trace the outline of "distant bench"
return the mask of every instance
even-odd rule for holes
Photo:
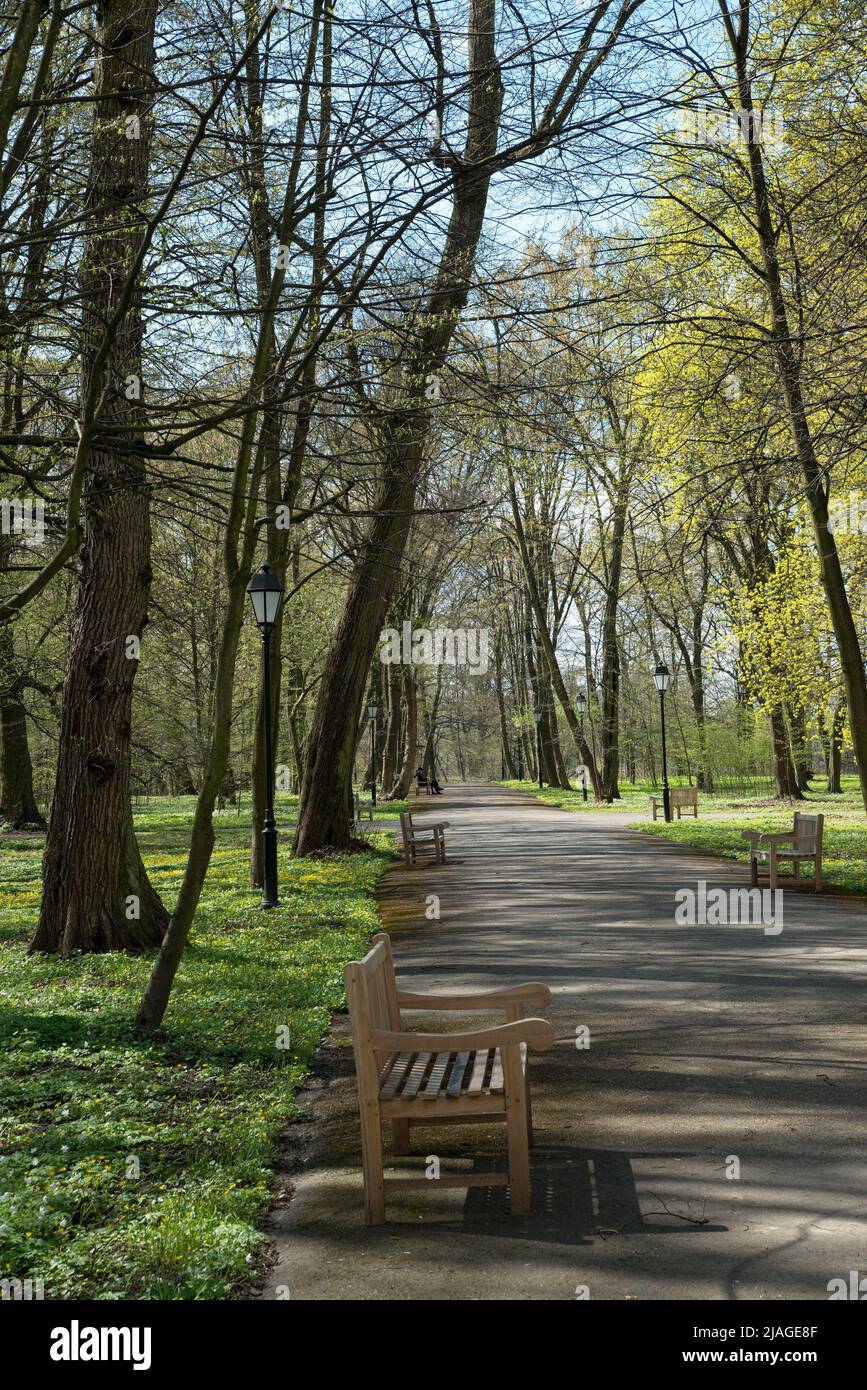
[[[697,819],[698,788],[694,787],[676,787],[670,789],[669,794],[672,813],[677,812],[677,819],[681,819],[683,809],[692,809],[694,817]],[[657,820],[657,810],[664,807],[664,799],[660,796],[651,796],[652,814],[652,820]]]

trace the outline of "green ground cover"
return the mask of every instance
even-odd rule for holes
[[[42,837],[10,834],[0,838],[0,1279],[41,1279],[46,1297],[201,1299],[225,1297],[254,1275],[262,1221],[272,1195],[275,1140],[294,1111],[294,1098],[334,1010],[343,1003],[342,967],[363,951],[378,922],[373,895],[379,877],[394,856],[389,835],[374,833],[369,852],[295,861],[280,847],[281,907],[267,914],[257,910],[261,894],[248,888],[250,818],[229,808],[216,818],[217,842],[203,897],[161,1034],[151,1042],[137,1039],[130,1024],[151,967],[151,957],[79,955],[68,961],[25,955],[38,913]],[[135,823],[146,864],[166,903],[171,904],[183,871],[194,798],[167,799],[139,806]],[[276,817],[281,828],[294,817],[295,798],[279,797]],[[378,808],[378,819],[395,818],[403,802]]]

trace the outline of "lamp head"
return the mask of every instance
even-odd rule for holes
[[[254,612],[256,622],[262,632],[266,633],[272,630],[276,622],[282,602],[283,590],[277,575],[273,573],[271,565],[267,562],[252,575],[247,588]]]
[[[654,670],[653,675],[656,686],[660,694],[664,693],[668,685],[670,677],[670,673],[664,662],[659,662]]]

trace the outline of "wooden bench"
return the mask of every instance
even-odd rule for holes
[[[433,796],[433,790],[429,779],[416,776],[415,783],[416,794],[419,796],[426,790],[428,796]]]
[[[692,809],[694,816],[697,820],[697,813],[698,791],[696,787],[674,787],[669,790],[670,803],[672,814],[677,813],[677,819],[681,819],[683,809]],[[652,812],[652,820],[657,820],[657,811],[664,808],[664,797],[651,796]]]
[[[409,867],[416,865],[417,847],[433,848],[434,862],[445,863],[445,844],[444,831],[449,825],[448,821],[425,824],[421,829],[414,826],[411,811],[400,812],[400,824],[403,842],[403,852],[405,864]]]
[[[356,792],[354,795],[354,827],[360,830],[365,819],[371,822],[374,820],[374,812],[372,800],[366,800],[362,801]]]
[[[758,885],[758,861],[768,859],[771,890],[777,889],[778,867],[782,861],[792,862],[794,880],[800,879],[800,863],[807,859],[814,863],[815,890],[818,894],[823,888],[822,870],[823,814],[809,815],[795,812],[792,831],[767,833],[743,830],[740,835],[750,843],[751,884]],[[791,841],[791,848],[783,847]]]
[[[543,984],[525,984],[477,994],[441,996],[401,992],[396,986],[390,936],[380,932],[365,959],[347,963],[344,974],[355,1058],[361,1120],[365,1222],[373,1226],[385,1222],[385,1185],[423,1188],[433,1182],[445,1187],[509,1185],[512,1215],[528,1215],[530,1210],[529,1148],[533,1145],[527,1048],[547,1049],[554,1042],[554,1032],[546,1020],[524,1017],[524,1007],[547,1007],[551,991]],[[409,1154],[411,1130],[418,1126],[501,1122],[507,1125],[508,1172],[463,1173],[436,1178],[383,1176],[382,1121],[391,1121],[394,1153]],[[504,1010],[506,1023],[465,1033],[412,1033],[403,1028],[403,1010]]]

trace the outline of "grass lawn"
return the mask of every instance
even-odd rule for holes
[[[276,1137],[295,1111],[293,1099],[335,1009],[343,1003],[342,967],[362,952],[379,924],[372,893],[392,856],[389,837],[376,834],[369,852],[296,862],[280,847],[280,907],[266,914],[256,909],[262,894],[248,888],[250,811],[216,816],[217,842],[199,911],[159,1038],[139,1041],[130,1026],[153,959],[120,954],[80,955],[66,962],[24,954],[38,914],[42,836],[0,836],[0,1276],[43,1281],[45,1298],[223,1299],[255,1274],[262,1219],[275,1188],[271,1166]],[[165,799],[136,810],[136,824],[143,855],[155,885],[170,905],[181,880],[194,798]],[[295,799],[278,796],[277,821],[281,828],[294,818]],[[376,809],[380,819],[395,818],[403,802]]]
[[[621,784],[622,799],[610,805],[595,804],[591,792],[585,805],[580,790],[568,792],[554,788],[539,789],[535,783],[510,781],[503,784],[526,792],[546,803],[577,812],[612,812],[642,817],[629,822],[631,828],[705,851],[748,863],[747,845],[740,835],[742,829],[773,831],[791,829],[793,811],[821,812],[825,818],[823,845],[823,877],[828,888],[837,886],[867,894],[867,823],[857,777],[842,778],[843,793],[834,796],[820,790],[822,779],[815,779],[815,788],[803,802],[779,803],[770,799],[733,799],[729,793],[699,794],[699,819],[688,816],[667,825],[661,820],[651,821],[649,795],[661,795],[661,788],[647,783]],[[812,866],[804,864],[801,871],[804,878],[812,876]]]

